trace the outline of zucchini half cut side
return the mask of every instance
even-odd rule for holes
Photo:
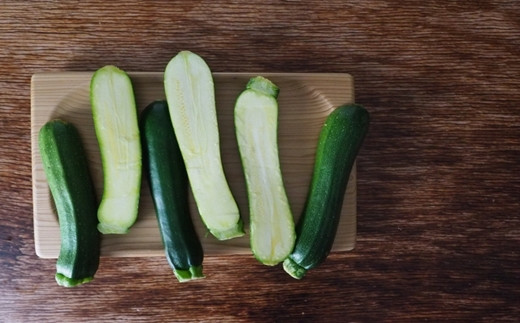
[[[185,164],[190,184],[201,218],[210,233],[220,240],[225,240],[244,235],[243,226],[238,207],[229,187],[224,172],[221,159],[218,125],[217,121],[213,78],[209,67],[201,57],[189,51],[182,51],[172,58],[165,69],[164,78],[165,91],[174,132],[178,142]]]
[[[141,184],[141,147],[136,106],[132,84],[128,74],[114,66],[109,65],[101,68],[95,72],[91,80],[90,94],[95,130],[100,150],[103,172],[103,192],[101,202],[98,211],[99,224],[98,229],[102,234],[123,234],[128,232],[129,228],[133,225],[137,218]]]
[[[264,77],[259,76],[251,79],[244,90],[237,99],[235,106],[234,117],[237,141],[244,171],[247,186],[250,216],[250,238],[251,246],[254,256],[262,263],[268,265],[275,265],[284,260],[293,249],[295,239],[294,222],[287,195],[284,186],[280,166],[277,139],[278,117],[278,107],[277,98],[279,90],[276,85]]]

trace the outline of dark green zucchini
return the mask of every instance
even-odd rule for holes
[[[100,236],[96,227],[98,223],[97,216],[97,202],[94,188],[82,143],[77,130],[72,124],[59,120],[48,121],[39,131],[39,148],[45,173],[55,204],[59,220],[61,239],[60,251],[56,266],[57,272],[55,277],[58,284],[67,287],[71,287],[91,281],[98,268],[100,253]]]
[[[145,170],[149,183],[151,193],[156,211],[160,231],[166,254],[167,259],[177,278],[181,282],[204,277],[202,273],[203,250],[200,241],[194,228],[190,214],[188,202],[188,180],[184,163],[173,129],[166,101],[155,101],[145,108],[141,116],[140,124]]]
[[[305,207],[301,217],[296,227],[297,240],[293,251],[283,264],[285,271],[295,278],[301,279],[309,269],[316,267],[326,259],[332,247],[336,233],[349,176],[357,155],[368,129],[369,121],[369,113],[360,105],[352,104],[339,107],[332,112],[327,119],[321,131],[318,144],[313,175]]]

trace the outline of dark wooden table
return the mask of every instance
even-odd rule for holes
[[[214,2],[210,1],[33,1],[3,0],[0,4],[0,322],[143,320],[160,321],[384,321],[453,320],[476,321],[517,320],[520,312],[520,3],[516,1],[283,1]],[[356,101],[368,107],[372,117],[371,130],[358,159],[358,226],[357,247],[351,252],[332,254],[320,268],[312,271],[301,281],[292,280],[280,270],[262,266],[250,256],[209,257],[205,260],[207,279],[187,284],[177,283],[163,258],[103,258],[95,281],[76,289],[59,288],[54,280],[55,261],[39,259],[34,253],[30,142],[30,75],[45,71],[92,71],[105,64],[115,64],[128,71],[162,71],[167,61],[181,49],[189,49],[203,56],[215,72],[350,72],[356,80]]]

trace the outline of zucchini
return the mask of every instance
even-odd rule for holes
[[[368,129],[369,121],[369,113],[361,105],[351,104],[336,108],[328,117],[320,134],[315,160],[313,175],[305,207],[296,228],[297,238],[294,250],[288,258],[283,263],[284,270],[295,278],[301,279],[309,269],[316,267],[326,259],[332,247],[338,224],[350,172]]]
[[[251,79],[244,90],[237,99],[235,106],[234,117],[237,140],[245,176],[248,194],[250,217],[250,238],[251,248],[255,257],[262,263],[268,265],[275,265],[287,258],[293,248],[295,241],[294,222],[281,174],[277,142],[278,110],[277,98],[279,90],[277,86],[268,79],[259,76]]]
[[[204,277],[202,273],[203,249],[193,225],[189,210],[188,197],[188,180],[184,164],[173,130],[169,115],[167,103],[163,101],[155,101],[146,107],[141,116],[140,124],[145,170],[148,180],[155,208],[162,240],[165,247],[166,257],[178,280],[182,282]]]
[[[210,233],[220,240],[225,240],[244,235],[243,226],[238,207],[226,180],[221,160],[219,135],[216,112],[213,78],[209,67],[201,57],[189,51],[182,51],[172,58],[165,69],[164,78],[165,91],[173,127],[186,167],[190,185],[202,220]]]
[[[105,234],[125,234],[137,219],[141,182],[141,150],[136,105],[131,80],[125,72],[114,66],[106,66],[96,71],[91,79],[90,94],[95,130],[100,150],[103,172],[103,182],[104,188],[101,202],[98,211],[98,217],[99,221],[98,230]]]
[[[48,122],[40,129],[38,139],[40,152],[45,173],[58,215],[61,239],[60,250],[56,265],[56,272],[55,279],[60,286],[71,287],[92,281],[98,268],[100,253],[100,240],[99,233],[96,228],[98,222],[96,217],[97,203],[95,192],[83,146],[77,130],[73,125],[61,120],[53,120]]]

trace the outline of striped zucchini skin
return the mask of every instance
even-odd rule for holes
[[[90,174],[84,149],[78,132],[74,125],[61,120],[51,120],[40,129],[39,136],[39,147],[46,176],[54,201],[58,215],[61,238],[60,251],[56,266],[57,267],[56,280],[60,286],[70,287],[91,281],[98,268],[100,252],[100,236],[96,227],[98,223],[97,216],[97,202],[94,187]]]
[[[190,214],[188,200],[188,178],[183,160],[170,119],[167,102],[163,101],[155,101],[146,107],[141,116],[140,123],[145,171],[148,181],[155,208],[161,235],[165,249],[167,259],[178,280],[182,282],[204,277],[202,273],[203,249],[194,227]]]
[[[296,227],[297,238],[295,248],[291,254],[284,262],[284,270],[295,278],[301,279],[309,269],[315,268],[325,260],[331,250],[335,237],[350,173],[360,148],[368,130],[369,122],[369,112],[359,104],[351,104],[339,107],[330,114],[321,130],[316,155],[313,175],[305,207],[301,217]]]

